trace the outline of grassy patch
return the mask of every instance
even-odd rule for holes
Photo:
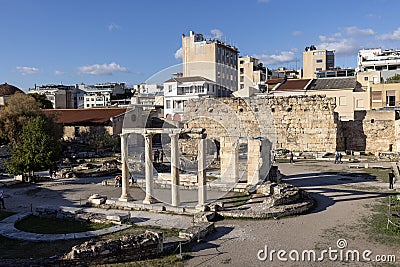
[[[15,214],[16,213],[5,211],[0,211],[0,221],[10,216]]]
[[[81,244],[85,240],[76,240],[60,241],[56,241],[51,243],[45,242],[31,242],[15,240],[0,236],[0,258],[11,259],[15,258],[20,259],[33,258],[48,257],[56,255],[62,255],[70,251],[72,247],[78,244]]]
[[[378,242],[381,242],[393,245],[400,245],[400,228],[392,227],[387,228],[388,197],[384,198],[386,199],[381,200],[374,204],[369,206],[375,213],[370,217],[364,219],[370,227],[370,231],[368,231],[370,238]],[[392,212],[393,214],[398,211],[400,211],[400,202],[395,202],[391,207]],[[397,217],[397,225],[400,224],[400,221]],[[393,216],[392,219],[396,220]]]
[[[389,182],[388,175],[390,171],[391,173],[391,169],[372,168],[367,168],[369,169],[365,169],[366,172],[371,175],[376,177],[379,181],[381,181],[385,183],[387,183]]]
[[[162,232],[164,237],[175,237],[179,236],[179,231],[181,230],[174,228],[162,228],[158,226],[141,226],[134,224],[133,223],[133,227],[134,229],[143,230],[143,232],[146,230],[150,230]]]
[[[16,223],[15,227],[20,230],[23,231],[40,234],[56,234],[75,233],[79,232],[92,231],[106,228],[112,226],[112,224],[103,224],[89,223],[74,221],[55,219],[42,218],[35,216],[29,216],[29,217]]]
[[[170,256],[165,256],[160,258],[145,260],[138,261],[125,263],[107,264],[105,265],[97,265],[95,266],[102,267],[154,267],[179,267],[184,266],[184,261],[180,259],[175,255],[168,255]]]

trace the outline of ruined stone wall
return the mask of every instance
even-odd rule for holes
[[[73,140],[77,137],[80,137],[81,135],[85,135],[90,133],[94,133],[103,134],[106,132],[111,135],[113,135],[113,127],[111,126],[64,126],[63,129],[63,139],[66,140]]]
[[[377,111],[373,110],[369,111],[356,111],[354,121],[342,122],[343,128],[343,135],[345,138],[345,150],[362,151],[374,153],[377,152],[399,152],[400,145],[398,145],[399,141],[398,135],[399,129],[399,122],[396,118],[396,111],[390,110],[391,111],[381,110]]]
[[[231,136],[240,138],[261,137],[267,138],[273,145],[274,149],[287,149],[295,151],[327,151],[331,152],[335,151],[338,139],[338,130],[337,115],[334,111],[335,106],[335,102],[334,98],[328,98],[321,96],[295,96],[291,97],[265,97],[243,98],[222,98],[218,99],[206,98],[187,101],[185,104],[185,112],[184,117],[188,119],[185,127],[206,128],[207,137],[218,140],[223,136]]]

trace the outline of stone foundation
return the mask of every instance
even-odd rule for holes
[[[87,262],[101,264],[120,262],[124,262],[156,257],[163,252],[163,234],[159,232],[146,231],[144,234],[138,235],[125,235],[116,240],[98,241],[91,240],[77,246],[74,246],[70,252],[64,256],[64,260],[77,260],[80,262]]]

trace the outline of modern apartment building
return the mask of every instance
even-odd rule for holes
[[[370,81],[374,83],[379,83],[396,74],[400,74],[400,50],[392,50],[394,49],[387,50],[383,50],[380,48],[375,48],[371,49],[363,49],[358,52],[357,70],[359,73],[366,72],[380,72],[379,75],[374,75]],[[364,75],[365,79],[369,79],[370,75]]]
[[[146,83],[142,83],[133,86],[134,94],[131,98],[130,104],[136,106],[141,106],[145,110],[151,110],[157,107],[162,107],[164,103],[163,95],[164,95],[163,85],[152,83],[150,84]]]
[[[315,73],[327,70],[334,70],[335,59],[334,50],[318,49],[312,45],[310,47],[306,47],[303,53],[303,74],[302,79],[312,79],[317,77]]]
[[[225,96],[229,95],[229,90],[222,87],[213,81],[203,77],[197,76],[192,77],[188,77],[172,78],[164,82],[164,117],[168,119],[179,121],[183,120],[184,103],[189,100],[203,97],[208,96],[212,97]]]
[[[112,104],[112,96],[116,99],[123,97],[125,94],[126,87],[125,83],[104,83],[100,84],[91,85],[79,84],[78,88],[84,92],[83,101],[83,108],[95,108],[111,106]]]
[[[237,91],[238,87],[238,49],[217,39],[206,38],[201,34],[196,34],[191,30],[189,36],[182,35],[182,49],[183,71],[183,77],[193,77],[198,76],[206,78],[231,91]]]
[[[77,89],[75,85],[57,85],[53,84],[43,85],[36,85],[36,83],[34,88],[30,88],[28,92],[29,94],[34,93],[45,95],[48,100],[52,102],[53,108],[58,109],[70,109],[77,108],[76,101],[76,89]]]
[[[239,57],[238,62],[239,75],[238,88],[239,90],[246,89],[251,87],[256,89],[260,89],[260,86],[265,83],[266,79],[266,69],[261,62],[257,59],[252,57],[247,56],[245,57]]]

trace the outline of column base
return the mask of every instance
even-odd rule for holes
[[[201,212],[208,211],[209,209],[209,207],[208,206],[204,204],[205,205],[199,204],[198,203],[195,207],[196,210]]]
[[[175,207],[179,207],[180,203],[180,202],[178,199],[175,203],[175,201],[172,201],[171,206]]]
[[[152,204],[156,202],[156,199],[150,196],[146,196],[144,200],[143,199],[143,204]]]
[[[132,196],[128,195],[123,195],[125,196],[121,196],[118,200],[118,201],[125,202],[132,201],[134,200]]]

